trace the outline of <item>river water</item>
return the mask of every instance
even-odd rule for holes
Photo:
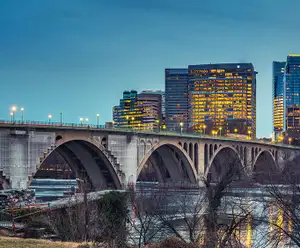
[[[243,220],[241,225],[234,232],[234,239],[239,241],[243,246],[248,248],[279,247],[296,247],[291,245],[289,240],[283,238],[283,233],[274,227],[275,224],[283,229],[292,232],[291,222],[283,217],[283,211],[274,205],[268,191],[264,188],[255,187],[257,188],[232,188],[226,191],[222,199],[220,206],[219,217],[224,226],[233,224],[233,218],[237,221]],[[163,209],[164,219],[168,219],[168,223],[172,223],[172,227],[189,242],[189,237],[187,224],[185,220],[190,219],[194,216],[196,212],[200,215],[204,213],[205,209],[204,190],[198,188],[188,189],[180,187],[167,187],[163,189],[153,185],[138,184],[136,188],[138,194],[143,201],[147,201],[145,205],[152,207],[152,201],[159,199],[160,209]],[[159,231],[155,230],[159,225],[158,220],[153,218],[153,224],[149,221],[141,224],[149,224],[148,236],[155,236],[150,241],[155,241],[163,239],[169,236],[175,236],[173,231],[168,228],[163,228]],[[133,207],[132,213],[136,226],[139,226],[135,232],[135,241],[140,235],[140,220],[144,221],[139,216],[137,207]]]

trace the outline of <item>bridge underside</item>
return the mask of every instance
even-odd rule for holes
[[[196,183],[196,179],[192,169],[191,165],[186,157],[176,146],[172,145],[162,145],[157,149],[153,152],[146,162],[143,168],[138,176],[137,181],[143,181],[165,183]]]
[[[79,183],[82,179],[84,182],[84,186],[81,182],[80,189],[84,189],[90,191],[108,189],[121,189],[121,184],[111,164],[102,152],[92,144],[85,141],[75,140],[77,141],[70,141],[59,146],[44,160],[39,169],[34,176],[34,178],[72,179],[80,178]]]
[[[242,183],[245,178],[245,174],[243,166],[237,152],[230,148],[226,147],[222,149],[221,149],[213,159],[211,162],[210,166],[207,170],[206,175],[207,173],[206,178],[208,182],[217,183],[222,183],[225,185],[229,184],[233,182],[237,182]]]

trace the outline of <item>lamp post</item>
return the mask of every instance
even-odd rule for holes
[[[15,112],[17,111],[17,107],[16,106],[12,106],[11,111],[12,109],[12,122],[15,122]]]
[[[19,110],[21,110],[21,120],[23,124],[24,122],[24,108],[23,107]]]
[[[203,133],[205,136],[206,127],[207,127],[204,123],[203,128]]]
[[[135,119],[133,116],[131,119],[132,120],[132,124],[131,125],[133,129],[134,127],[133,121],[135,120]]]
[[[81,118],[80,116],[80,124],[82,127],[83,120],[82,116]]]
[[[155,121],[157,125],[157,129],[159,133],[160,131],[160,120],[158,119],[156,120]]]
[[[251,130],[248,130],[249,139],[251,139]]]
[[[64,113],[60,112],[60,123],[62,127],[63,121],[63,114]]]
[[[292,139],[290,136],[288,139],[289,145],[291,145]]]
[[[48,123],[50,124],[51,123],[52,115],[50,113],[48,116]]]
[[[10,112],[11,122],[13,122],[13,114],[14,116],[13,112]]]
[[[222,127],[219,127],[220,137],[221,135]]]
[[[180,122],[180,132],[182,136],[183,131],[183,127],[184,123],[182,122]]]
[[[234,130],[234,133],[237,133],[238,131],[238,129],[236,127]]]
[[[87,118],[85,118],[85,120],[88,127],[88,125],[89,119]]]
[[[99,122],[100,114],[98,114],[96,115],[97,123],[97,129],[99,126]]]

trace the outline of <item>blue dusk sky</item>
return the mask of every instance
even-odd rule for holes
[[[97,112],[101,115],[101,122],[110,121],[112,117],[112,106],[118,104],[124,90],[164,89],[164,69],[170,67],[186,67],[190,64],[230,62],[252,62],[258,72],[257,81],[257,136],[270,136],[272,129],[272,60],[285,60],[288,53],[300,53],[300,0],[279,1],[273,0],[106,0],[0,0],[0,80],[1,86],[0,109],[0,119],[9,119],[9,107],[14,104],[25,108],[25,119],[46,121],[48,113],[53,114],[53,119],[59,120],[59,112],[63,111],[65,122],[78,122],[80,117],[87,117],[95,124]]]

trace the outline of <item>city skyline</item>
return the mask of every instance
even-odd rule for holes
[[[289,5],[282,3],[270,4],[266,2],[256,1],[244,4],[234,0],[235,10],[222,1],[208,2],[203,6],[194,0],[182,7],[179,1],[151,1],[151,3],[142,3],[138,1],[129,1],[126,5],[121,1],[108,2],[92,1],[87,2],[75,1],[54,2],[52,1],[2,2],[0,10],[0,27],[3,37],[0,42],[0,79],[2,87],[0,102],[0,119],[9,119],[9,107],[14,104],[25,108],[25,119],[47,121],[49,112],[59,121],[59,112],[64,112],[64,120],[68,122],[79,122],[80,117],[87,117],[95,124],[97,112],[101,117],[100,122],[111,121],[111,109],[119,100],[124,90],[164,89],[164,68],[185,67],[189,64],[196,64],[233,62],[251,62],[258,72],[257,81],[257,137],[270,136],[272,131],[272,61],[283,61],[288,54],[299,52],[298,42],[300,34],[296,32],[300,22],[297,16],[299,1],[290,1]],[[189,33],[193,31],[192,39],[186,39],[182,32]],[[231,13],[237,10],[242,13],[236,17]],[[290,13],[287,17],[280,15],[281,12]],[[105,22],[111,23],[110,28],[106,27]]]

